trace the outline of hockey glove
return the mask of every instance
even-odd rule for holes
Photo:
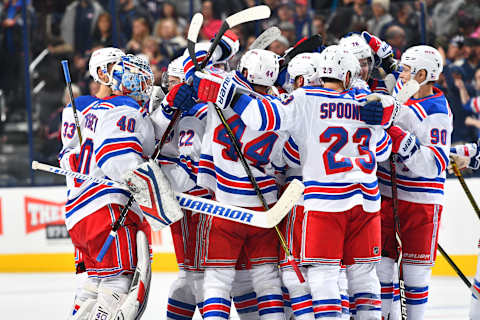
[[[169,105],[176,109],[179,109],[183,111],[187,111],[191,109],[196,103],[194,99],[195,95],[194,89],[190,86],[184,83],[180,83],[175,86],[171,89],[167,95],[167,101]]]
[[[375,54],[382,60],[381,66],[387,74],[391,73],[397,69],[397,61],[393,57],[393,49],[387,42],[383,41],[379,38],[363,30],[362,36]]]
[[[390,136],[391,136],[392,140],[392,152],[399,154],[402,158],[407,159],[413,155],[419,148],[416,137],[412,134],[408,132],[397,126],[391,126],[387,131]]]
[[[198,97],[200,101],[212,102],[222,109],[227,108],[235,95],[237,83],[234,80],[235,73],[230,73],[224,78],[210,74],[196,72],[195,75],[199,79],[194,79],[194,87],[197,91]]]
[[[378,94],[370,94],[367,98],[368,103],[361,107],[360,110],[361,119],[368,124],[373,125],[380,125],[385,129],[391,126],[400,109],[400,104],[393,98],[391,96]]]
[[[471,168],[469,169],[478,170],[480,167],[480,147],[479,149],[480,140],[475,143],[470,143],[463,145],[459,145],[450,148],[450,155],[454,160],[457,165],[458,169]],[[452,173],[452,168],[450,163],[448,167],[450,173]]]

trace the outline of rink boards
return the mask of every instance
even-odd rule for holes
[[[0,188],[0,272],[67,272],[74,271],[74,258],[73,249],[63,221],[66,192],[65,187],[37,187],[35,188]],[[456,179],[448,179],[445,186],[446,200],[440,228],[439,242],[464,272],[468,275],[474,275],[477,261],[477,247],[480,236],[480,221],[477,217]],[[169,228],[153,233],[153,249],[154,253],[153,266],[153,271],[176,271],[177,267],[170,232]],[[453,271],[438,252],[436,265],[433,271],[433,275],[454,275]],[[466,180],[475,198],[480,200],[480,177]]]

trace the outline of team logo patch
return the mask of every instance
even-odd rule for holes
[[[378,255],[380,251],[381,250],[377,247],[373,247],[373,253],[374,255]]]

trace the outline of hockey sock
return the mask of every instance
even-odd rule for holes
[[[346,274],[346,267],[342,266],[340,270],[339,278],[338,283],[341,301],[342,311],[342,319],[347,320],[351,319],[350,318],[350,312],[349,308],[350,306],[348,292],[348,282]]]
[[[308,267],[307,272],[308,283],[310,287],[312,297],[312,301],[315,318],[328,319],[336,319],[340,318],[342,309],[338,282],[340,267],[339,265],[323,265],[320,264]]]
[[[205,275],[203,287],[204,291],[203,313],[204,319],[213,320],[221,320],[229,318],[231,305],[230,297],[230,293],[235,275],[235,268],[211,268],[205,270]]]
[[[257,294],[258,306],[258,310],[260,317],[260,319],[283,320],[284,318],[283,300],[281,288],[281,282],[277,266],[272,264],[264,264],[266,265],[255,266],[254,265],[250,271],[254,289]]]
[[[381,319],[381,312],[380,285],[374,263],[367,263],[363,264],[356,264],[347,266],[347,275],[349,291],[349,296],[353,297],[356,313],[355,318],[360,320]]]
[[[195,311],[196,303],[195,297],[193,293],[191,285],[194,284],[188,280],[187,275],[187,271],[183,270],[180,270],[177,278],[173,283],[170,288],[168,301],[167,308],[167,319],[171,319],[186,320],[192,319]]]
[[[83,272],[75,275],[76,280],[77,284],[77,290],[76,288],[74,303],[70,315],[74,316],[87,300],[96,300],[98,293],[98,286],[101,281],[97,278],[88,278],[87,272]]]
[[[376,269],[377,275],[380,281],[381,291],[381,313],[383,318],[388,320],[389,315],[392,311],[392,305],[394,297],[394,285],[393,281],[395,273],[398,273],[395,267],[395,262],[392,258],[382,257],[380,262],[377,264]],[[390,316],[392,320],[393,318]],[[398,286],[398,280],[397,283]]]
[[[292,269],[286,269],[282,271],[282,277],[283,283],[286,287],[289,298],[290,305],[296,320],[313,320],[314,318],[312,299],[309,286],[307,282],[301,283],[298,280],[298,278],[295,273]],[[303,268],[301,268],[302,273],[306,274],[306,270]],[[285,295],[284,300],[285,302]]]
[[[285,319],[289,319],[291,318],[293,313],[291,307],[290,295],[288,289],[286,288],[282,280],[282,288],[281,286],[282,294],[283,304],[285,316]]]
[[[231,295],[233,296],[233,301],[240,320],[254,320],[259,318],[257,302],[257,296],[253,289],[253,283],[252,285],[251,275],[249,270],[236,270],[235,277],[232,287]]]
[[[471,304],[470,309],[469,315],[470,319],[480,319],[480,301],[472,294]],[[474,290],[476,290],[479,294],[480,292],[480,253],[477,260],[477,271],[472,283]]]
[[[431,276],[431,267],[427,266],[404,264],[403,266],[405,285],[405,291],[408,320],[417,320],[424,319],[424,315],[428,299],[428,288]]]

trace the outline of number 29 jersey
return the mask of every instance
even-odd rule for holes
[[[102,100],[92,106],[83,116],[80,127],[83,138],[83,142],[80,150],[78,162],[78,172],[97,177],[110,179],[116,181],[122,181],[122,177],[126,172],[135,168],[143,162],[145,158],[150,157],[155,147],[154,132],[153,126],[145,108],[140,107],[133,99],[125,96],[113,96]],[[75,179],[74,185],[67,197],[66,210],[66,220],[67,229],[71,229],[77,222],[101,208],[110,204],[126,205],[130,195],[127,190]],[[141,210],[135,202],[130,209],[142,217]]]
[[[368,126],[361,120],[359,111],[365,95],[356,95],[354,90],[341,92],[315,87],[303,87],[296,90],[283,102],[266,104],[245,96],[240,97],[234,108],[248,126],[259,129],[269,127],[275,130],[286,130],[291,134],[299,149],[303,180],[305,186],[304,197],[305,209],[309,211],[342,212],[350,209],[361,204],[366,212],[375,212],[380,210],[380,195],[376,176],[377,162],[387,159],[391,150],[391,139],[383,129],[377,126]]]

